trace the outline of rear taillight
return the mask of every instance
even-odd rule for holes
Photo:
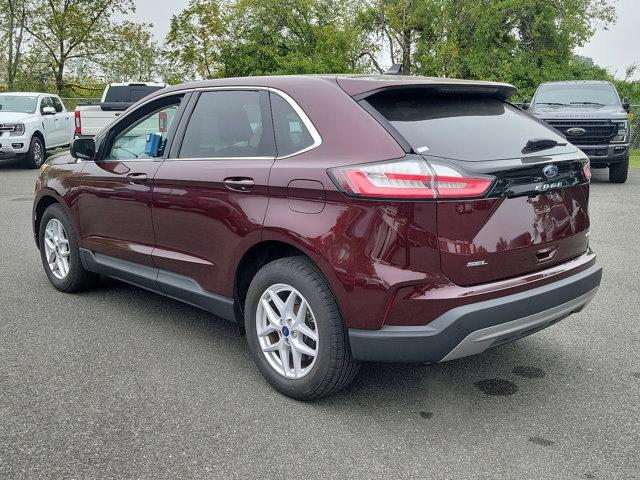
[[[587,163],[583,165],[582,169],[583,175],[586,181],[589,182],[591,178],[591,176],[590,163]]]
[[[74,112],[75,124],[75,133],[79,135],[81,134],[81,124],[80,111],[75,110],[77,111]]]
[[[418,159],[405,159],[397,161],[375,163],[334,168],[328,171],[336,186],[345,193],[352,196],[374,198],[421,199],[475,197],[479,197],[486,193],[493,181],[493,177],[487,176],[470,176],[450,166],[437,163],[428,163],[424,160]]]

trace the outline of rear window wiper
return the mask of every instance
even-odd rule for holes
[[[536,102],[536,104],[540,105],[544,105],[561,106],[568,106],[568,104],[556,102]]]
[[[566,146],[568,143],[560,143],[554,139],[540,138],[536,138],[528,141],[524,148],[523,147],[522,153],[528,153],[553,148],[557,146]]]
[[[573,104],[586,105],[591,105],[604,106],[604,104],[597,102],[582,101],[580,102],[571,102],[572,106]]]

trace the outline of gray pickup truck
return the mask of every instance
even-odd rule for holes
[[[523,102],[522,108],[560,132],[573,144],[582,150],[590,159],[592,168],[609,168],[609,180],[613,183],[624,183],[627,178],[629,163],[629,153],[630,127],[628,116],[630,106],[628,98],[620,99],[617,91],[611,83],[606,81],[564,81],[543,83],[538,88],[532,100]]]

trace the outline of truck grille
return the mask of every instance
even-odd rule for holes
[[[618,126],[610,121],[606,120],[578,120],[574,121],[556,120],[547,120],[546,123],[554,128],[564,135],[572,143],[579,145],[588,145],[607,144],[614,138],[618,130]],[[568,132],[573,129],[581,129],[585,132],[581,134]]]

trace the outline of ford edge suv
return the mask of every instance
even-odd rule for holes
[[[40,171],[33,210],[33,233],[50,283],[62,292],[76,292],[92,287],[100,275],[113,277],[188,303],[245,327],[250,356],[273,388],[293,398],[308,400],[331,394],[351,382],[362,361],[435,363],[472,355],[536,332],[582,309],[596,294],[602,273],[589,246],[589,163],[587,157],[558,133],[507,102],[516,89],[508,84],[443,79],[357,76],[287,76],[214,80],[166,88],[140,101],[95,138],[76,138],[70,153],[53,157]]]

